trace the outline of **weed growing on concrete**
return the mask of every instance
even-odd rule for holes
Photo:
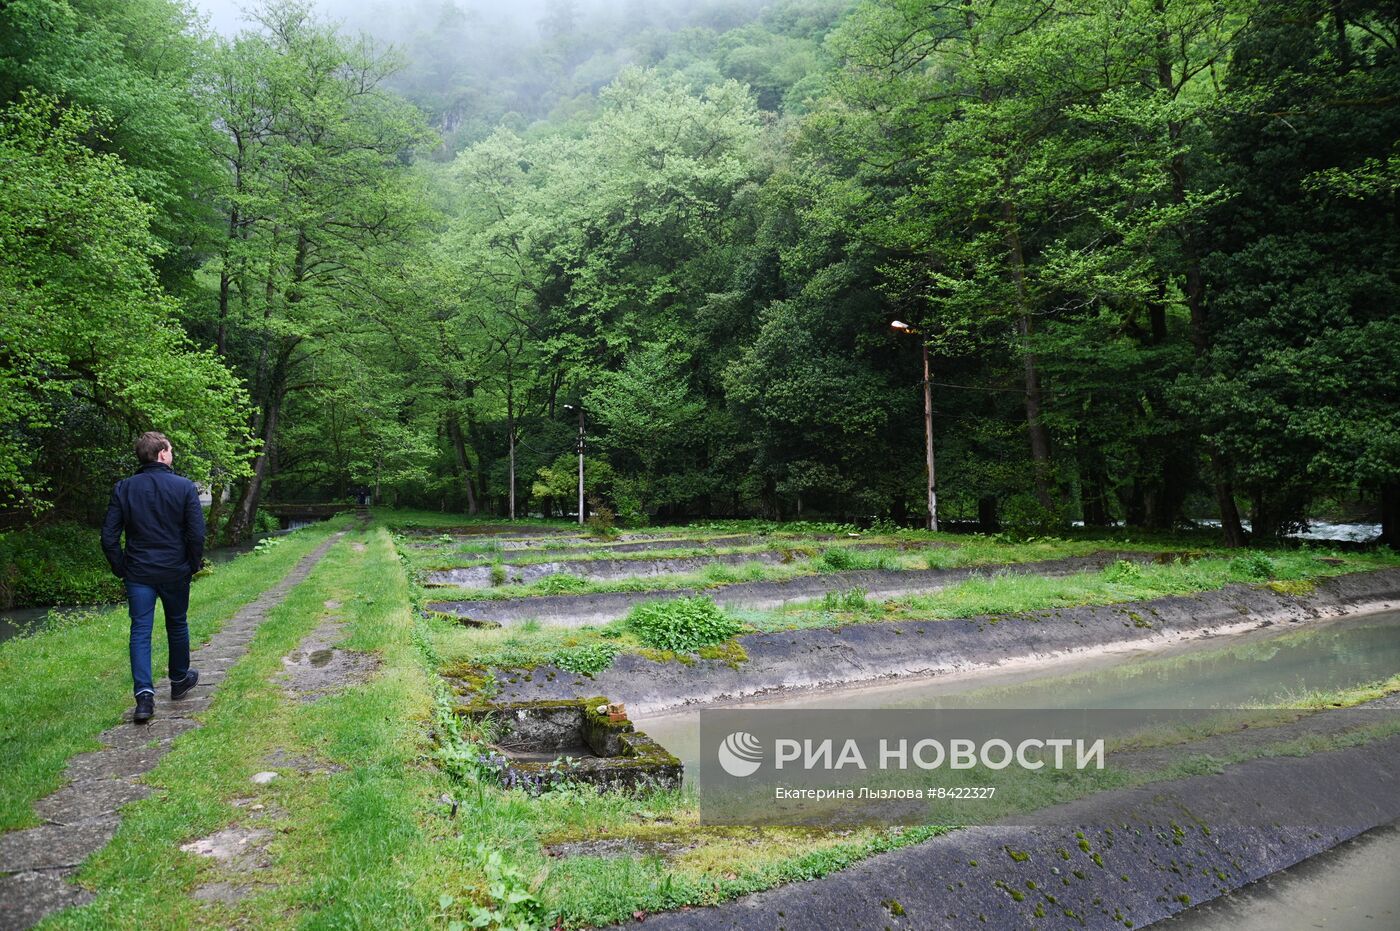
[[[692,652],[701,647],[721,642],[734,636],[742,630],[742,624],[736,619],[726,614],[709,597],[696,597],[643,603],[632,609],[625,622],[643,644],[654,649]]]

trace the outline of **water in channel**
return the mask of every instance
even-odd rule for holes
[[[1400,610],[1309,623],[1301,629],[1285,624],[1232,636],[1195,640],[1160,649],[1120,651],[1059,663],[793,694],[725,707],[882,709],[887,708],[1087,708],[1120,709],[1227,708],[1266,705],[1287,706],[1308,692],[1333,690],[1379,681],[1400,672]],[[636,724],[684,762],[688,781],[698,770],[699,711],[640,717]]]
[[[1371,830],[1337,847],[1263,879],[1244,888],[1198,906],[1152,927],[1164,931],[1277,931],[1281,929],[1325,929],[1329,931],[1379,931],[1400,926],[1400,822]]]

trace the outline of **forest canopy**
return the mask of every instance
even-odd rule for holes
[[[222,8],[211,22],[176,0],[12,0],[0,5],[0,494],[6,526],[93,517],[131,462],[131,438],[158,428],[183,452],[178,465],[212,491],[211,534],[246,538],[264,501],[343,500],[364,485],[383,503],[516,515],[572,512],[581,408],[589,502],[635,524],[696,515],[919,520],[925,503],[922,342],[929,352],[940,518],[1034,533],[1118,523],[1159,530],[1216,519],[1228,544],[1279,538],[1326,509],[1359,508],[1380,516],[1389,543],[1400,533],[1400,204],[1400,12],[1380,0],[851,0],[541,2],[520,11],[468,0],[318,7],[300,0],[267,0],[238,23]]]

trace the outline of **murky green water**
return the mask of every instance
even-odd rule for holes
[[[1347,843],[1266,878],[1236,892],[1204,904],[1152,927],[1164,931],[1271,931],[1320,928],[1329,931],[1380,931],[1400,927],[1400,830],[1400,824],[1391,824],[1363,834]]]
[[[1400,672],[1400,610],[1296,626],[1282,625],[1240,635],[1197,640],[1154,651],[1134,650],[1101,655],[1071,663],[960,675],[793,695],[736,706],[774,708],[1102,708],[1113,709],[1228,708],[1261,705],[1287,706],[1308,692],[1346,688],[1381,680]],[[689,779],[698,764],[698,712],[640,718],[638,726],[684,761]]]

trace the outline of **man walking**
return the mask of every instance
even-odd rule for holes
[[[151,654],[151,639],[156,598],[160,599],[165,615],[172,700],[182,699],[198,682],[198,671],[189,667],[189,642],[187,618],[191,576],[202,567],[205,523],[196,485],[172,471],[173,449],[164,434],[149,431],[137,439],[135,450],[140,466],[134,475],[114,485],[101,535],[102,548],[115,575],[124,580],[131,622],[130,658],[136,701],[133,721],[147,723],[154,714],[154,689]],[[124,553],[119,541],[124,531],[126,544]]]

